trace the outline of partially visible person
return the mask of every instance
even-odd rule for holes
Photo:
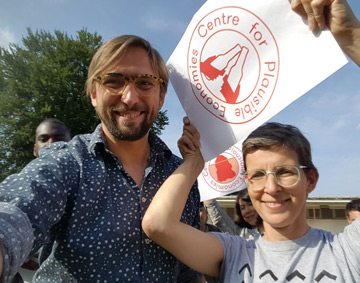
[[[360,199],[354,199],[347,203],[346,208],[346,218],[349,224],[351,224],[354,220],[360,216]]]
[[[39,157],[39,150],[52,143],[61,141],[65,142],[69,142],[71,139],[71,133],[69,129],[66,124],[58,119],[54,118],[49,118],[44,120],[40,123],[36,129],[35,137],[34,150],[33,152],[35,157]],[[41,248],[41,255],[40,260],[38,252],[34,258],[29,259],[34,262],[35,258],[42,263],[41,262],[43,261],[50,255],[52,247],[52,241],[46,245]],[[27,267],[27,260],[22,267],[25,268]]]
[[[235,205],[236,219],[234,220],[224,211],[215,199],[211,200],[204,201],[204,204],[208,212],[208,217],[211,223],[215,226],[219,228],[221,232],[227,232],[232,235],[238,235],[246,239],[254,239],[259,233],[263,233],[264,231],[261,219],[253,206],[248,193],[247,188],[240,190],[237,194]]]
[[[40,123],[36,129],[35,141],[34,146],[34,150],[33,152],[35,157],[39,157],[39,150],[55,142],[69,142],[71,139],[71,133],[69,129],[65,123],[55,118],[49,118],[44,120]],[[38,263],[42,263],[50,254],[52,249],[53,239],[48,244],[44,245],[41,249],[41,253],[35,254],[35,257],[30,258],[30,261],[34,262],[36,258]],[[22,267],[27,268],[28,261],[27,259]]]
[[[203,276],[186,266],[168,252],[148,238],[141,228],[141,221],[154,195],[161,185],[182,163],[182,159],[172,153],[160,137],[150,131],[165,100],[169,78],[166,65],[158,52],[143,38],[132,35],[122,35],[109,40],[98,49],[90,63],[86,88],[93,106],[101,122],[91,134],[78,135],[68,142],[51,144],[40,151],[40,157],[33,160],[18,174],[11,175],[0,184],[0,281],[9,282],[29,254],[35,252],[55,235],[54,243],[51,253],[36,272],[34,282],[172,282],[193,282]],[[199,210],[200,196],[195,183],[180,218],[182,222],[199,230]]]
[[[310,143],[297,127],[276,123],[267,123],[254,130],[243,142],[242,150],[246,173],[247,186],[252,203],[263,220],[265,234],[252,240],[248,240],[226,233],[206,233],[179,222],[190,189],[203,169],[204,160],[200,151],[200,135],[185,117],[183,134],[178,143],[184,162],[178,168],[163,184],[153,199],[142,221],[143,230],[152,239],[190,267],[208,276],[215,278],[216,282],[330,282],[360,282],[360,219],[357,219],[342,232],[335,235],[327,231],[311,228],[306,221],[306,202],[308,194],[315,189],[319,176],[318,172],[312,161]]]
[[[55,118],[50,118],[41,122],[36,129],[36,133],[34,146],[33,153],[35,157],[39,157],[39,150],[46,146],[55,142],[62,141],[66,142],[70,141],[71,137],[70,131],[66,125],[61,121]]]
[[[346,0],[291,0],[291,6],[293,10],[308,21],[308,25],[310,30],[314,31],[318,29],[324,30],[324,29],[328,28],[342,49],[356,64],[360,66],[360,23],[353,12]]]
[[[221,232],[219,228],[213,225],[208,223],[208,214],[206,206],[205,207],[204,202],[200,202],[200,230],[204,232]]]
[[[37,127],[35,133],[35,139],[33,151],[34,156],[37,158],[39,157],[39,150],[52,143],[62,141],[66,142],[70,141],[71,137],[70,131],[66,125],[61,121],[55,118],[49,118],[42,121]],[[23,282],[22,276],[25,280],[39,268],[39,257],[40,251],[38,251],[34,256],[27,258],[23,264],[20,270],[20,274],[16,274],[16,275],[12,283],[19,282]],[[44,258],[45,258],[51,253],[52,243],[42,247]],[[28,271],[24,271],[24,269]]]
[[[58,119],[54,118],[49,118],[44,120],[37,126],[35,134],[35,139],[34,148],[33,152],[35,157],[38,158],[40,149],[41,149],[55,142],[61,142],[59,141],[68,142],[71,140],[71,133],[69,129],[66,124]],[[39,252],[37,252],[34,256],[30,258],[25,261],[22,267],[23,268],[31,270],[37,270],[39,266],[39,263],[43,262],[50,254],[52,249],[53,239],[48,244],[44,245]]]

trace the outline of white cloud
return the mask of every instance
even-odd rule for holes
[[[0,28],[0,46],[7,47],[8,47],[9,43],[15,43],[16,39],[15,38],[15,34],[11,32],[8,28]]]
[[[11,32],[8,28],[0,28],[0,46],[5,47],[5,48],[8,47],[9,43],[15,43],[16,40],[15,35],[15,34]]]
[[[340,120],[337,120],[333,126],[333,128],[337,130],[342,129],[348,127],[351,123],[350,121],[342,119],[338,119]]]

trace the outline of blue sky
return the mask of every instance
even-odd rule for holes
[[[0,0],[0,45],[7,47],[10,42],[21,44],[21,38],[26,35],[26,28],[29,27],[34,31],[41,29],[52,32],[56,29],[63,31],[70,35],[75,36],[77,31],[85,27],[90,32],[98,32],[105,41],[122,34],[135,34],[148,39],[167,61],[183,34],[194,13],[200,8],[205,1],[195,0],[168,1],[162,0],[144,1],[105,0],[101,1],[87,0],[14,0],[10,1]],[[319,168],[320,178],[317,188],[310,196],[360,196],[360,68],[350,61],[347,65],[275,116],[270,120],[295,125],[300,128],[312,144],[314,164]],[[178,154],[176,143],[181,134],[182,124],[182,118],[185,114],[172,87],[170,86],[164,107],[168,112],[170,124],[163,133],[162,137],[173,151]],[[360,0],[348,0],[356,15],[360,19]]]

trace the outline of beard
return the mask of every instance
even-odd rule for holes
[[[145,113],[147,113],[144,121],[140,125],[136,126],[135,123],[130,122],[120,125],[117,121],[117,114],[118,112],[131,110],[138,111],[136,108],[130,109],[125,105],[123,104],[119,107],[107,107],[101,106],[96,108],[96,112],[98,116],[102,122],[109,132],[115,139],[123,141],[135,141],[140,139],[144,137],[149,131],[152,125],[157,117],[157,113],[153,108],[150,112],[146,109]]]

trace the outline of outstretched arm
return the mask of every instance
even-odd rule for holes
[[[199,135],[195,128],[190,124],[188,118],[184,118],[184,123],[183,134],[178,143],[179,148],[184,160],[182,165],[165,181],[156,194],[143,218],[142,227],[147,236],[171,253],[185,264],[191,268],[209,276],[218,277],[223,256],[223,249],[221,243],[215,236],[210,233],[204,233],[190,226],[180,222],[181,216],[186,203],[187,198],[192,186],[201,172],[204,166],[204,161],[200,151]]]
[[[0,233],[1,237],[0,246],[0,282],[10,282],[29,254],[33,245],[33,239],[34,239],[32,226],[28,218],[25,213],[15,206],[9,203],[4,202],[0,202]]]
[[[291,0],[291,8],[302,17],[307,19],[310,30],[323,29],[328,28],[335,38],[342,49],[356,64],[360,66],[360,24],[346,0]]]

